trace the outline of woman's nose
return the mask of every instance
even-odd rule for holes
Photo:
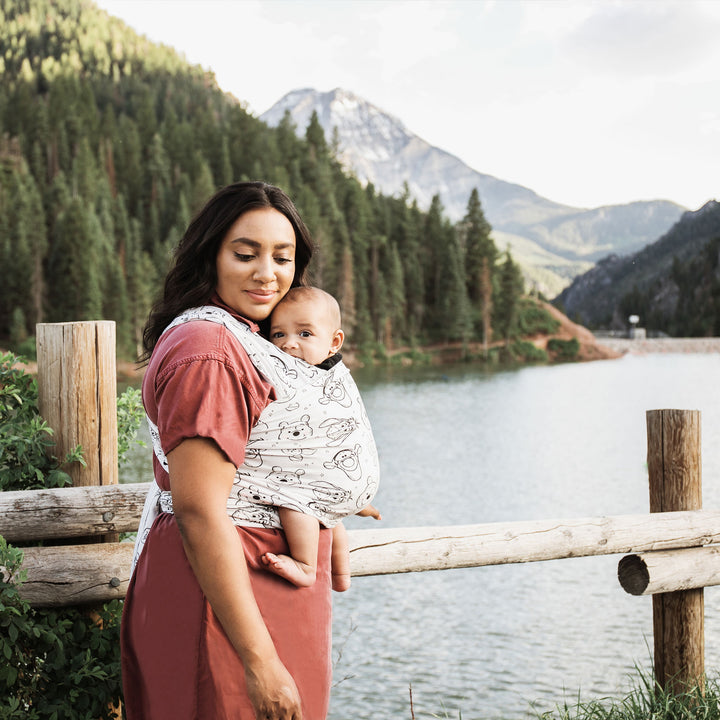
[[[258,258],[254,275],[256,280],[263,282],[271,282],[275,277],[272,258],[270,257],[261,257]]]

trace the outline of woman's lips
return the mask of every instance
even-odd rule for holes
[[[247,290],[246,293],[250,299],[257,303],[267,303],[273,300],[276,294],[276,291],[272,290],[265,291],[261,290]]]

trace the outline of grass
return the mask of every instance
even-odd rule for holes
[[[565,701],[554,710],[533,714],[537,720],[720,720],[720,678],[706,679],[704,692],[695,687],[684,692],[673,692],[662,689],[654,683],[654,679],[638,667],[639,677],[634,688],[624,697],[620,699],[606,697],[589,701],[581,701],[580,697],[574,702]],[[462,720],[463,714],[457,710],[457,717],[444,712],[430,717],[445,720]],[[413,706],[412,687],[410,687],[410,720],[417,720]],[[475,718],[471,715],[466,717]]]
[[[720,720],[720,682],[719,678],[707,679],[704,693],[697,686],[684,691],[674,691],[664,690],[655,684],[654,679],[639,669],[640,678],[635,687],[622,699],[606,698],[583,702],[579,699],[571,705],[566,701],[553,711],[543,713],[536,716],[539,720]]]

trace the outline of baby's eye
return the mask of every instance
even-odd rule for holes
[[[305,338],[313,336],[311,335],[313,334],[309,331],[305,330],[301,331],[300,330],[299,336]]]
[[[284,333],[280,331],[275,331],[277,332],[271,333],[271,339],[280,339],[284,337]]]

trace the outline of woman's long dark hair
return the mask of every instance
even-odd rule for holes
[[[154,304],[143,332],[143,353],[139,362],[147,362],[161,334],[174,318],[186,309],[207,304],[215,291],[217,284],[216,257],[222,241],[229,229],[239,217],[247,211],[264,208],[272,208],[283,214],[293,226],[296,241],[295,258],[295,275],[292,283],[293,287],[305,284],[305,273],[313,252],[313,244],[310,234],[293,203],[285,193],[277,187],[261,182],[238,182],[219,190],[193,219],[175,251],[173,265],[166,277],[162,295]]]

